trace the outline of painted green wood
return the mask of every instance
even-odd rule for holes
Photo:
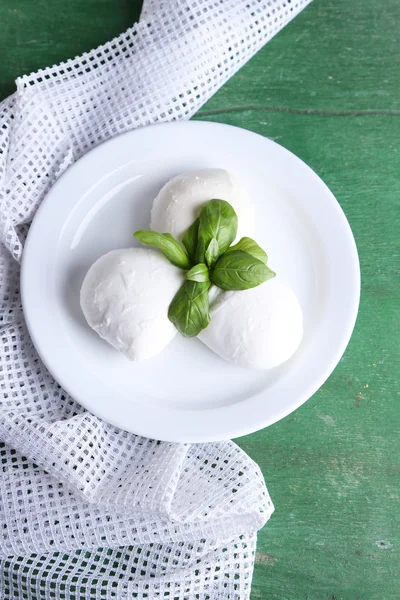
[[[138,19],[142,2],[138,0],[0,0],[0,100],[15,90],[14,81],[16,77],[30,73],[44,67],[69,59],[108,41],[123,31]]]
[[[398,517],[400,502],[400,388],[399,381],[400,353],[399,247],[400,195],[400,93],[398,37],[400,3],[396,0],[380,3],[375,0],[317,0],[291,23],[215,95],[196,117],[242,126],[276,140],[306,161],[328,184],[346,212],[358,243],[363,281],[360,314],[351,343],[340,364],[323,388],[298,411],[268,429],[237,441],[260,464],[277,510],[266,528],[260,534],[251,600],[398,600],[400,571],[400,526]],[[36,0],[2,1],[0,10],[0,95],[13,90],[12,80],[19,74],[73,56],[117,34],[132,22],[139,4],[126,0]]]

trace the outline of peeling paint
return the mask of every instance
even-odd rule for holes
[[[329,415],[324,415],[320,413],[317,413],[317,416],[327,425],[332,426],[330,427],[335,427],[336,425],[335,419]]]
[[[393,548],[393,547],[392,543],[388,540],[377,540],[375,543],[378,548],[385,549],[389,549]]]
[[[272,566],[276,564],[277,560],[275,557],[269,554],[261,553],[256,553],[255,558],[256,565],[257,564],[263,564],[272,565]]]

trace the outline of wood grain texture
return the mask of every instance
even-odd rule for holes
[[[398,517],[400,502],[400,384],[400,327],[399,276],[400,166],[398,144],[400,137],[400,94],[398,36],[400,9],[399,0],[387,0],[384,5],[374,0],[317,0],[292,22],[215,95],[196,117],[245,127],[277,141],[307,162],[324,180],[336,196],[350,221],[358,245],[362,271],[362,296],[359,316],[351,343],[333,375],[313,398],[289,417],[267,429],[237,441],[252,456],[262,469],[277,510],[268,525],[260,534],[251,600],[397,600],[400,569],[400,526]],[[1,91],[11,91],[13,78],[22,73],[74,55],[108,39],[131,24],[135,13],[129,0],[41,1],[20,0],[0,4],[0,72]]]
[[[0,0],[0,100],[15,91],[14,81],[17,77],[74,57],[110,40],[131,25],[138,19],[142,2],[138,0]]]

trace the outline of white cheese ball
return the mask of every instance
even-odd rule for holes
[[[199,338],[212,350],[227,361],[240,366],[262,369],[270,369],[287,361],[298,350],[303,334],[303,322],[302,311],[296,296],[288,286],[276,278],[249,290],[228,292],[218,296],[211,309],[211,321],[207,328],[200,333]]]
[[[179,240],[199,215],[201,209],[205,203],[212,199],[219,199],[224,200],[231,204],[238,216],[238,227],[237,240],[244,236],[254,237],[255,231],[255,220],[254,207],[246,191],[228,171],[221,169],[205,169],[179,175],[170,180],[161,190],[154,201],[151,213],[151,229],[163,233],[169,233]]]
[[[80,296],[81,307],[88,324],[105,340],[132,361],[140,361],[157,355],[169,344],[176,334],[176,329],[168,318],[168,308],[170,303],[183,281],[183,272],[168,261],[160,252],[150,249],[131,248],[111,251],[98,259],[90,268],[82,284]]]

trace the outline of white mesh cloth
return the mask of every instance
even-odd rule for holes
[[[132,128],[173,119],[188,119],[213,93],[310,0],[150,0],[145,3],[140,23],[109,43],[78,58],[17,80],[17,92],[0,104],[0,430],[2,471],[0,485],[0,599],[58,599],[81,600],[140,598],[198,599],[249,598],[257,530],[268,520],[273,508],[258,467],[232,442],[197,445],[168,444],[134,436],[101,421],[77,405],[50,376],[38,358],[25,328],[19,296],[19,265],[27,229],[40,202],[59,175],[81,155],[104,140]]]

